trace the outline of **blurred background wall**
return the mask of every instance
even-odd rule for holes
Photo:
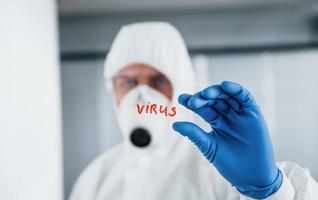
[[[0,2],[0,123],[0,200],[58,200],[63,198],[62,158],[62,142],[60,76],[57,21],[57,5],[55,1],[47,0],[32,0],[26,1],[12,0]]]
[[[318,130],[318,67],[317,14],[318,4],[314,1],[296,1],[291,0],[271,1],[228,0],[220,2],[214,1],[142,1],[104,1],[65,0],[60,2],[59,8],[60,14],[59,20],[61,55],[62,64],[61,71],[62,80],[63,114],[64,168],[65,197],[67,197],[76,178],[89,162],[93,160],[96,156],[118,143],[121,139],[112,106],[112,100],[104,87],[103,72],[104,59],[114,37],[122,25],[129,23],[143,21],[167,21],[176,26],[184,37],[191,55],[201,88],[225,80],[233,80],[241,83],[251,90],[262,108],[270,128],[276,153],[278,160],[289,160],[294,161],[310,169],[314,177],[318,180],[318,142],[317,138]]]

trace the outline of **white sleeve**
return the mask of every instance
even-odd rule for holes
[[[312,178],[308,169],[302,168],[298,165],[294,163],[290,162],[282,162],[277,164],[282,172],[283,176],[283,182],[280,188],[277,192],[265,199],[267,200],[318,200],[318,183]],[[240,200],[251,200],[252,198],[245,196],[241,194]]]

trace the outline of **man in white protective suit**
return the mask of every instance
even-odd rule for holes
[[[318,200],[318,185],[311,176],[308,170],[290,162],[275,162],[271,143],[265,122],[259,108],[252,96],[242,85],[228,81],[208,87],[201,91],[196,90],[195,78],[190,59],[184,42],[178,31],[170,23],[160,22],[146,22],[127,25],[121,28],[115,39],[109,52],[105,64],[105,77],[108,89],[112,95],[120,129],[124,139],[120,144],[95,159],[82,173],[75,184],[69,200],[188,200],[232,200],[255,199],[288,200]],[[196,113],[212,128],[208,133],[192,122],[198,122]],[[186,140],[180,135],[187,136],[191,140]],[[188,141],[193,142],[200,150]]]

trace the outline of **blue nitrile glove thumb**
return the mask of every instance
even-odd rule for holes
[[[239,84],[227,81],[223,81],[221,85],[214,85],[203,90],[193,95],[184,94],[179,96],[179,103],[197,114],[210,124],[213,130],[209,133],[205,132],[199,127],[193,123],[187,122],[175,122],[172,127],[184,136],[186,136],[197,146],[208,160],[214,165],[221,175],[242,193],[253,198],[260,199],[265,198],[274,193],[278,190],[283,180],[282,174],[276,165],[270,137],[268,131],[265,121],[258,106],[249,92]]]

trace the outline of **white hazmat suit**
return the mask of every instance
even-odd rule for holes
[[[178,95],[184,92],[195,93],[195,79],[187,49],[181,36],[177,30],[169,24],[164,22],[149,22],[147,23],[138,23],[122,27],[115,39],[105,62],[105,76],[109,90],[113,93],[111,78],[121,69],[131,63],[144,63],[152,66],[165,75],[171,81],[173,88],[173,98],[170,103],[165,96],[145,85],[138,86],[125,95],[116,111],[124,141],[112,149],[101,155],[88,166],[78,179],[71,194],[70,200],[120,200],[124,199],[135,200],[219,200],[229,200],[252,199],[241,194],[224,179],[213,166],[200,153],[193,145],[173,131],[171,127],[172,121],[182,120],[193,121],[194,117],[177,103]],[[289,162],[277,163],[283,174],[283,182],[279,190],[266,199],[284,200],[318,199],[318,185],[311,177],[309,171]],[[177,106],[177,114],[174,118],[156,115],[136,115],[131,108],[137,104],[149,101],[161,104]],[[136,146],[131,143],[129,136],[131,129],[138,126],[146,128],[152,135],[149,146],[142,148]]]

